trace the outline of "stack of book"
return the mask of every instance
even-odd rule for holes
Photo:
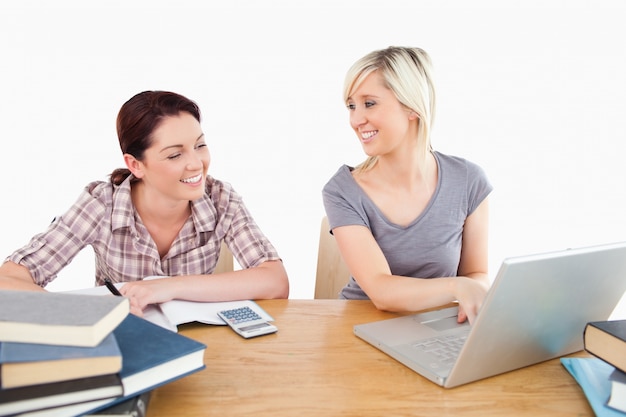
[[[561,362],[581,386],[595,413],[599,416],[626,416],[626,320],[593,321],[586,324],[583,334],[584,349],[596,358],[562,358]]]
[[[123,297],[57,293],[45,293],[14,291],[0,291],[0,416],[39,416],[114,415],[120,408],[133,407],[144,413],[150,391],[159,386],[205,368],[203,361],[206,345],[165,329],[129,313],[128,300]]]

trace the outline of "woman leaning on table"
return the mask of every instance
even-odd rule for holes
[[[371,299],[378,309],[392,311],[415,311],[443,305],[455,301],[459,302],[458,321],[473,321],[488,289],[488,195],[492,188],[481,168],[465,159],[443,154],[432,149],[430,139],[435,109],[435,95],[430,58],[421,48],[391,47],[372,52],[357,61],[348,71],[344,87],[344,97],[349,113],[350,123],[368,158],[355,168],[343,165],[323,188],[323,199],[331,230],[352,277],[340,294],[341,299]]]
[[[210,159],[207,139],[201,128],[199,108],[194,102],[176,93],[161,91],[145,91],[134,96],[121,107],[117,120],[117,132],[126,168],[114,170],[108,182],[99,181],[88,184],[74,205],[63,215],[55,219],[46,231],[33,237],[29,244],[14,252],[0,268],[0,288],[42,290],[79,251],[89,244],[93,247],[96,259],[96,283],[102,285],[107,277],[114,282],[127,282],[119,291],[131,299],[131,311],[138,315],[149,304],[178,299],[197,301],[223,301],[245,299],[287,298],[289,291],[287,274],[276,250],[254,221],[240,197],[229,184],[207,176]],[[226,243],[241,266],[241,270],[213,275],[222,242]],[[142,281],[144,277],[156,275],[166,278]]]

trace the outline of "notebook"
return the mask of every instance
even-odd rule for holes
[[[450,388],[583,350],[583,331],[587,322],[607,320],[626,290],[626,242],[509,258],[504,260],[472,326],[456,322],[457,307],[451,307],[354,326],[354,334],[436,384]],[[454,346],[453,338],[463,338],[459,352],[451,358],[441,361],[437,357],[438,344],[422,346],[421,342],[434,337],[446,338],[445,345]]]

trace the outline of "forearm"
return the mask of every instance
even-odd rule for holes
[[[264,299],[287,298],[289,294],[289,286],[287,276],[281,261],[274,261],[265,263],[258,267],[207,276],[203,275],[199,276],[173,277],[178,281],[175,285],[174,291],[176,298],[194,301],[225,301],[247,299]]]
[[[30,273],[27,268],[9,261],[0,266],[0,289],[5,290],[41,291],[46,291],[34,282]]]
[[[466,276],[431,278],[427,279],[398,276],[379,276],[368,289],[364,289],[378,309],[395,312],[418,311],[436,307],[457,301],[476,303],[480,304],[489,287],[489,281],[487,273],[481,273],[475,272]]]
[[[426,279],[387,275],[376,278],[374,285],[367,289],[364,289],[372,301],[379,310],[397,312],[418,311],[444,305],[455,301],[457,277],[449,277]]]
[[[468,278],[471,278],[478,282],[487,288],[490,286],[490,281],[489,276],[487,272],[472,272],[474,273],[469,273],[462,275]]]
[[[264,262],[258,267],[237,271],[207,275],[195,275],[168,277],[159,279],[129,282],[120,288],[121,294],[135,299],[136,304],[142,309],[149,304],[165,302],[174,299],[203,302],[212,302],[254,299],[288,298],[289,286],[286,272],[281,261]]]

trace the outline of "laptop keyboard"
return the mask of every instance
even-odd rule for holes
[[[411,346],[420,351],[434,355],[442,364],[450,365],[454,363],[467,337],[467,333],[464,334],[439,336],[423,340]]]

